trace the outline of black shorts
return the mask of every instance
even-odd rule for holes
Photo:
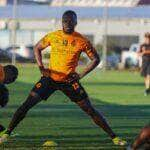
[[[141,75],[145,77],[148,75],[150,75],[150,57],[148,56],[144,56],[142,60],[142,66]]]
[[[48,99],[51,94],[57,90],[60,90],[61,91],[73,101],[76,102],[80,101],[88,97],[88,96],[84,89],[78,81],[75,82],[71,84],[63,82],[56,82],[49,77],[41,77],[41,78],[35,85],[32,90],[34,92],[38,94],[39,95],[41,99],[46,100]]]

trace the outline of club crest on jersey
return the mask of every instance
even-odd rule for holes
[[[68,40],[64,39],[63,40],[63,45],[66,46],[68,45]]]
[[[41,83],[37,83],[36,86],[36,88],[39,88],[43,85]]]
[[[58,39],[54,42],[59,43],[59,40]]]

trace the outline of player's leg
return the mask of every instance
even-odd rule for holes
[[[150,92],[150,77],[149,79],[150,75],[150,66],[148,61],[147,60],[143,60],[142,67],[141,75],[144,77],[145,86],[145,90],[144,95],[147,96]]]
[[[149,88],[150,90],[150,75],[148,75],[148,78]]]
[[[149,93],[150,95],[150,75],[146,75],[145,79],[144,77],[145,83],[145,95],[146,97]]]
[[[150,94],[150,62],[149,62],[148,69],[147,69],[147,80],[149,80],[147,82],[148,85],[147,85],[147,88],[149,89],[149,94]],[[149,60],[150,61],[150,60]]]
[[[148,73],[147,77],[146,88],[146,89],[150,89],[150,75]]]
[[[115,133],[114,133],[106,121],[102,114],[98,111],[92,106],[90,100],[89,102],[89,98],[85,98],[85,99],[78,101],[76,103],[79,107],[91,117],[93,121],[107,133],[112,139],[116,137]]]
[[[66,95],[74,102],[86,113],[90,116],[95,123],[96,124],[104,130],[111,138],[112,139],[113,139],[114,144],[119,145],[125,145],[126,143],[126,141],[124,141],[117,137],[116,136],[101,113],[94,108],[91,104],[91,102],[90,102],[87,94],[83,87],[82,87],[80,83],[76,82],[72,84],[68,84],[68,87],[67,85],[62,88],[63,93]]]
[[[27,113],[31,108],[44,99],[45,101],[55,90],[52,86],[51,81],[50,79],[46,77],[42,77],[41,79],[34,87],[31,91],[28,97],[24,103],[19,107],[13,116],[13,117],[9,125],[7,130],[2,136],[0,140],[0,143],[2,143],[6,141],[8,137],[14,129],[20,122],[20,121],[24,119]]]
[[[46,100],[55,90],[55,89],[52,84],[51,79],[47,77],[42,77],[39,82],[37,82],[35,86],[34,86],[25,102],[21,105],[15,113],[9,125],[8,129],[9,135],[17,125],[26,115],[29,110],[38,103],[43,100]]]
[[[132,148],[133,150],[137,150],[139,148],[143,145],[148,143],[149,141],[150,143],[150,126],[146,126],[148,127],[143,128],[138,136],[133,144]]]
[[[12,134],[11,133],[14,129],[19,123],[20,121],[24,119],[28,111],[34,106],[42,100],[38,94],[34,92],[31,92],[24,103],[19,107],[13,116],[13,117],[9,125],[7,130],[8,134]]]
[[[2,144],[2,143],[7,141],[8,138],[14,129],[20,122],[20,121],[24,119],[26,115],[29,110],[30,109],[34,106],[39,102],[41,101],[41,98],[35,93],[33,92],[32,91],[26,100],[17,110],[14,114],[12,119],[8,127],[9,128],[5,130],[5,132],[2,131],[0,140],[0,144]]]

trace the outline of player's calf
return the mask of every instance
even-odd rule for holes
[[[26,101],[18,108],[13,117],[9,125],[8,129],[8,133],[11,134],[11,133],[14,129],[20,122],[20,121],[24,119],[28,111],[34,106],[41,101],[41,99],[36,93],[32,92],[31,93],[28,97]]]
[[[89,98],[85,99],[81,101],[77,102],[77,103],[83,111],[85,111],[93,120],[96,124],[100,127],[110,136],[113,141],[113,142],[115,145],[119,145],[123,146],[127,144],[127,142],[121,139],[115,135],[115,134],[110,127],[105,119],[102,114],[93,107],[88,99]]]
[[[114,132],[113,134],[113,132],[102,115],[100,112],[99,112],[93,107],[88,99],[83,100],[78,102],[77,103],[83,111],[84,111],[92,118],[95,123],[99,126],[107,133],[108,133],[108,134],[111,138],[115,138],[116,136]]]

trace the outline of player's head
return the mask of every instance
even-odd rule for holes
[[[4,71],[5,75],[4,84],[9,84],[13,82],[17,79],[18,75],[18,70],[15,66],[11,65],[8,65],[4,66]]]
[[[146,44],[150,44],[150,33],[148,32],[146,33],[145,34],[145,42]]]
[[[62,17],[62,23],[63,31],[68,34],[70,34],[74,32],[75,27],[77,24],[77,16],[75,12],[71,10],[69,10],[65,12],[64,13]]]

